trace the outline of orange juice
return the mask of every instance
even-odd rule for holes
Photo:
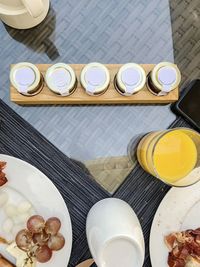
[[[154,132],[149,134],[142,139],[138,147],[137,153],[138,159],[142,167],[148,172],[166,182],[172,184],[176,182],[190,174],[195,167],[197,163],[197,158],[198,156],[196,143],[193,137],[193,131],[188,129],[176,129],[163,132]]]

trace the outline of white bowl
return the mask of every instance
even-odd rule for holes
[[[90,250],[95,261],[98,267],[141,267],[144,261],[145,249],[143,234],[138,218],[132,208],[125,202],[119,199],[113,198],[109,198],[101,201],[94,205],[90,211],[87,218],[86,227],[87,237]]]

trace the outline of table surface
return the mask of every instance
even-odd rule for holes
[[[96,1],[82,0],[82,2],[61,0],[52,0],[49,14],[45,21],[36,28],[29,30],[14,30],[0,23],[0,65],[1,69],[0,88],[0,97],[47,138],[68,156],[74,159],[91,173],[94,178],[108,191],[113,194],[135,165],[129,154],[135,139],[142,134],[155,130],[167,128],[175,118],[168,105],[137,105],[93,106],[45,106],[25,107],[17,105],[9,101],[9,64],[25,61],[36,63],[53,63],[57,62],[76,63],[86,63],[94,61],[105,63],[124,63],[128,62],[147,63],[157,63],[163,61],[174,61],[172,33],[169,4],[168,0],[128,0],[120,1],[112,0]]]

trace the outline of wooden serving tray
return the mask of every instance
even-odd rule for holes
[[[62,104],[66,104],[70,105],[79,104],[125,104],[148,103],[169,103],[177,101],[179,97],[179,90],[178,88],[172,91],[166,96],[156,96],[151,93],[145,86],[142,90],[135,94],[131,96],[124,96],[118,93],[114,87],[113,80],[117,72],[122,65],[123,64],[104,64],[109,69],[111,77],[111,83],[109,87],[105,93],[99,96],[91,96],[86,93],[80,84],[80,75],[82,68],[86,65],[82,64],[70,64],[76,73],[78,81],[78,86],[74,93],[69,96],[63,97],[55,94],[49,90],[45,83],[44,87],[40,93],[34,96],[24,96],[19,93],[16,89],[11,86],[10,91],[10,97],[12,101],[18,104],[27,105],[37,105]],[[36,65],[42,73],[44,75],[50,64],[36,64]],[[140,64],[145,70],[147,75],[151,71],[155,64]]]

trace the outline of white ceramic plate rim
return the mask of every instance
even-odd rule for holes
[[[186,225],[184,221],[187,215],[195,204],[199,202],[200,198],[200,182],[191,186],[183,188],[173,188],[166,194],[157,210],[152,224],[150,236],[150,254],[151,262],[153,267],[168,267],[167,261],[168,255],[168,250],[164,242],[164,237],[168,234],[172,232],[176,232],[180,230],[184,230],[192,228],[194,229],[200,226],[200,221],[196,222],[192,216],[187,220]]]
[[[61,232],[64,236],[66,240],[65,247],[61,250],[53,254],[53,258],[49,262],[45,264],[45,266],[52,267],[58,266],[61,267],[65,267],[68,265],[71,253],[72,245],[72,228],[70,216],[67,207],[63,198],[58,190],[48,177],[35,167],[28,163],[24,161],[17,158],[2,154],[0,154],[0,160],[7,161],[7,171],[8,185],[16,190],[21,193],[32,203],[31,198],[35,198],[37,204],[33,206],[35,210],[46,218],[53,216],[56,216],[57,213],[61,216],[58,216],[62,222]],[[19,187],[22,187],[23,189],[24,179],[20,180],[16,183],[13,183],[14,174],[11,174],[12,170],[11,164],[20,167],[19,172],[24,173],[28,172],[30,174],[29,180],[34,178],[39,180],[40,184],[36,188],[37,181],[33,180],[33,183],[26,182],[25,185],[26,190],[24,191]],[[47,197],[46,201],[48,202],[43,205],[41,199]],[[53,198],[48,198],[49,192],[53,194]],[[44,264],[37,263],[37,267],[43,267]],[[35,189],[38,189],[31,191],[31,187]],[[44,191],[41,195],[39,191]],[[50,201],[50,205],[48,205]]]

